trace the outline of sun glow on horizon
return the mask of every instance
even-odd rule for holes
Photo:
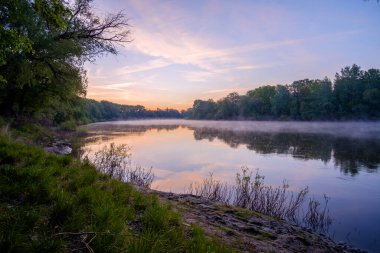
[[[287,84],[300,79],[322,79],[326,76],[332,79],[341,68],[356,63],[364,68],[380,68],[380,49],[376,42],[380,40],[379,15],[380,4],[350,0],[344,3],[326,0],[315,2],[289,0],[285,2],[249,1],[245,0],[231,1],[175,1],[157,2],[153,0],[137,1],[96,0],[97,9],[115,13],[124,8],[130,19],[133,42],[119,48],[120,54],[116,56],[110,55],[98,60],[96,64],[86,64],[88,80],[88,98],[130,105],[142,105],[148,109],[164,108],[185,109],[191,107],[195,99],[219,99],[233,92],[244,94],[249,90],[265,85]],[[309,14],[312,9],[313,15]]]

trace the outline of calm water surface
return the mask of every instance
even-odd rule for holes
[[[132,161],[144,167],[153,167],[155,178],[152,188],[164,191],[183,193],[190,183],[199,181],[213,173],[214,178],[233,183],[237,173],[243,165],[253,169],[258,168],[261,175],[265,176],[265,183],[276,186],[287,180],[292,190],[296,191],[308,185],[310,189],[310,195],[320,199],[326,193],[330,199],[329,206],[333,222],[329,231],[330,236],[337,241],[346,242],[356,247],[374,252],[380,252],[380,123],[335,123],[279,122],[238,122],[169,120],[145,120],[141,121],[123,121],[96,123],[85,126],[93,135],[84,139],[84,148],[95,152],[106,144],[129,144],[132,148]]]

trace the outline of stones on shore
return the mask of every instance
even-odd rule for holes
[[[46,146],[44,148],[45,152],[52,153],[60,155],[66,155],[71,154],[72,150],[72,148],[70,144],[65,140],[61,140],[55,139],[55,140]]]
[[[194,223],[203,228],[206,235],[212,238],[218,237],[229,246],[239,252],[292,252],[341,253],[361,253],[366,251],[354,249],[345,244],[340,244],[333,241],[328,237],[313,232],[309,229],[302,228],[272,217],[244,209],[235,207],[227,206],[221,203],[215,202],[196,196],[188,194],[179,194],[163,192],[137,187],[140,191],[150,194],[154,194],[163,199],[171,202],[175,208],[180,212],[184,223],[187,227]]]

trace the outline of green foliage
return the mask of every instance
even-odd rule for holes
[[[210,119],[214,118],[217,112],[217,107],[216,103],[212,100],[211,99],[207,101],[197,100],[195,100],[193,106],[193,116],[194,118],[203,119]]]
[[[196,253],[200,252],[215,253],[220,253],[231,252],[231,250],[222,245],[217,243],[214,241],[206,241],[203,239],[205,235],[203,231],[199,226],[193,225],[192,228],[191,234],[194,239],[191,242],[190,248],[189,252]]]
[[[182,117],[181,113],[174,109],[168,109],[163,110],[159,109],[155,110],[147,110],[144,106],[138,105],[134,106],[130,105],[123,105],[101,100],[100,102],[90,99],[79,98],[69,107],[52,110],[56,113],[53,120],[58,123],[72,119],[79,124],[83,124],[96,121],[105,121],[127,119],[152,118],[180,118]]]
[[[216,109],[217,110],[216,117],[218,119],[236,118],[239,114],[239,108],[240,98],[238,94],[239,93],[233,92],[235,93],[231,93],[224,98],[218,101],[218,105]]]
[[[93,15],[91,7],[91,0],[64,1],[60,0],[15,0],[13,1],[2,1],[0,5],[0,91],[0,114],[10,117],[39,116],[51,113],[55,109],[71,105],[77,97],[85,95],[86,89],[86,78],[83,63],[88,60],[93,61],[96,57],[105,53],[116,53],[115,43],[128,42],[129,36],[128,23],[122,12],[102,18]]]
[[[29,122],[31,118],[41,123],[59,125],[65,129],[74,129],[77,124],[84,124],[94,121],[150,117],[180,117],[180,112],[171,109],[150,111],[141,106],[131,106],[114,104],[106,101],[98,102],[81,98],[86,94],[86,73],[83,67],[84,61],[94,61],[96,57],[109,53],[117,54],[115,44],[129,42],[128,21],[122,12],[101,17],[96,16],[92,10],[92,0],[77,0],[73,1],[53,0],[16,0],[14,1],[2,1],[0,7],[0,114],[8,118],[15,118],[17,122]]]
[[[185,230],[180,220],[180,216],[171,210],[170,206],[159,201],[156,196],[151,196],[135,191],[131,185],[114,180],[97,172],[93,166],[87,163],[83,163],[68,156],[47,155],[42,150],[19,144],[13,143],[0,136],[0,248],[5,252],[67,252],[81,249],[86,251],[90,249],[96,252],[201,252],[194,250],[199,248],[220,249],[224,248],[218,243],[208,239],[196,229]],[[225,248],[224,252],[231,252]],[[209,252],[223,252],[214,250]]]
[[[275,117],[279,118],[283,117],[287,117],[290,113],[291,95],[291,94],[287,86],[279,85],[277,85],[276,88],[275,93],[272,100],[271,101],[271,110],[274,116]]]
[[[232,93],[216,102],[212,100],[205,101],[201,100],[195,100],[193,108],[184,114],[190,118],[199,119],[254,119],[261,120],[265,119],[312,120],[336,120],[359,119],[367,119],[372,120],[380,118],[380,69],[370,69],[366,71],[362,71],[355,63],[352,67],[346,67],[342,69],[340,74],[336,74],[335,79],[333,84],[328,78],[312,80],[308,79],[295,81],[289,85],[263,86],[249,91],[244,95],[240,96],[236,93]]]

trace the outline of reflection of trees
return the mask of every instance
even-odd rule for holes
[[[235,148],[241,145],[246,145],[247,148],[261,154],[288,154],[298,159],[302,159],[307,160],[312,159],[327,162],[333,159],[335,164],[343,173],[354,175],[364,169],[370,172],[375,171],[379,168],[380,162],[380,139],[361,139],[357,138],[353,139],[345,137],[340,137],[327,134],[305,133],[256,132],[224,130],[213,128],[201,128],[176,125],[142,125],[110,124],[95,124],[87,127],[90,132],[96,135],[106,136],[133,135],[142,135],[148,131],[152,130],[163,131],[172,131],[184,126],[194,131],[194,136],[195,140],[207,140],[211,142],[218,139],[229,145],[230,147]]]
[[[96,134],[101,133],[113,134],[126,133],[131,133],[142,134],[150,130],[154,129],[160,131],[171,131],[176,129],[180,127],[179,125],[136,125],[118,124],[114,124],[110,123],[112,124],[98,124],[90,125],[86,126],[86,129],[92,133]]]
[[[344,173],[348,173],[355,174],[363,168],[370,172],[377,170],[379,168],[380,160],[380,145],[379,141],[371,140],[354,140],[349,143],[344,139],[337,139],[334,143],[334,151],[335,163]]]
[[[211,141],[216,138],[234,148],[241,144],[246,145],[248,149],[253,150],[258,153],[265,154],[275,153],[278,154],[289,154],[296,158],[305,160],[314,159],[327,162],[334,158],[335,165],[340,168],[343,173],[356,175],[360,170],[365,169],[368,171],[373,171],[378,169],[380,164],[380,142],[375,140],[365,139],[353,139],[333,136],[325,134],[285,133],[269,133],[247,132],[240,132],[207,128],[193,128],[194,132],[194,138],[197,140],[207,139]]]
[[[164,131],[171,131],[179,128],[179,125],[136,125],[100,124],[90,125],[86,126],[87,133],[88,135],[84,142],[82,142],[78,145],[83,147],[86,143],[95,143],[99,141],[107,141],[119,136],[139,136],[143,135],[148,131],[153,129],[159,131],[157,132]]]

